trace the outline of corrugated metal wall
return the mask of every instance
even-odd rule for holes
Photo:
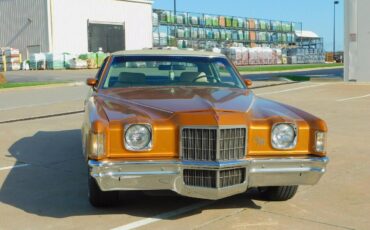
[[[49,52],[48,31],[48,24],[47,19],[48,17],[47,0],[0,0],[0,47],[11,47],[20,49],[22,54],[26,59],[27,51],[27,47],[32,46],[39,46],[42,52]]]

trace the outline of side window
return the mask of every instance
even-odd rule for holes
[[[225,65],[224,63],[220,62],[215,62],[214,64],[217,72],[217,74],[221,83],[236,87],[241,87],[241,83],[238,80],[238,78],[234,73],[231,66],[229,65]]]
[[[219,73],[221,78],[225,78],[231,80],[232,76],[231,76],[229,71],[226,66],[222,63],[221,62],[217,62],[216,64],[216,68]]]
[[[108,60],[108,56],[104,61],[100,69],[99,69],[97,74],[95,78],[96,78],[99,82],[102,75],[103,71],[104,70]]]

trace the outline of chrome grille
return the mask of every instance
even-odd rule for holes
[[[229,128],[221,128],[213,127],[209,128],[201,127],[188,127],[186,128],[182,128],[180,136],[181,136],[180,152],[182,160],[199,161],[221,161],[242,159],[245,157],[246,149],[246,144],[247,130],[245,127]]]
[[[242,159],[245,155],[246,128],[235,128],[233,129],[221,129],[220,132],[220,159],[223,160],[229,160]]]
[[[201,187],[208,188],[223,188],[244,183],[245,179],[245,168],[240,168],[236,169],[224,170],[219,171],[209,170],[202,170],[186,169],[183,171],[183,175],[184,183],[189,186]]]
[[[216,161],[217,137],[217,129],[202,129],[184,128],[182,131],[182,153],[183,159],[189,160],[204,161]]]
[[[245,169],[242,168],[236,169],[220,171],[220,187],[222,188],[231,186],[239,184],[242,184],[245,180]]]
[[[217,171],[203,170],[195,170],[185,169],[183,173],[184,182],[186,185],[193,186],[211,188],[216,188],[217,184],[216,181],[217,175]]]

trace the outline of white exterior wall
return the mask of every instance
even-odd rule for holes
[[[63,52],[78,53],[83,53],[88,51],[88,28],[87,21],[117,24],[125,24],[125,44],[126,50],[132,50],[152,47],[152,1],[146,0],[129,1],[121,0],[49,0],[51,5],[51,30],[52,44],[51,51],[57,53]]]
[[[24,58],[26,58],[28,46],[40,46],[41,52],[46,52],[49,50],[48,31],[48,25],[47,14],[48,16],[47,0],[0,0],[0,47],[10,47],[20,49],[21,52]]]
[[[370,61],[370,25],[369,20],[370,4],[370,0],[345,0],[345,70],[345,80],[355,80],[359,82],[370,82],[370,73],[369,69]]]

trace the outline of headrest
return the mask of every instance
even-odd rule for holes
[[[123,72],[121,72],[119,76],[118,81],[120,83],[136,83],[141,84],[146,82],[146,75],[142,73]]]
[[[180,77],[180,81],[183,82],[192,82],[201,74],[198,72],[185,72],[181,73]]]
[[[180,82],[187,82],[189,83],[194,82],[195,79],[197,83],[208,83],[208,79],[206,74],[204,72],[198,73],[200,72],[183,72],[180,76]],[[205,77],[200,77],[203,76]]]

